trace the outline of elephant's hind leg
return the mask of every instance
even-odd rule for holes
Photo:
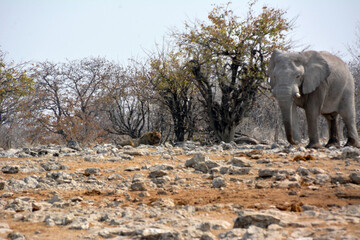
[[[337,148],[341,147],[340,146],[340,141],[338,131],[338,125],[337,127],[338,121],[338,114],[336,113],[333,113],[329,114],[323,114],[327,121],[329,129],[329,140],[327,144],[324,146],[328,148],[333,146]]]
[[[348,134],[348,140],[345,146],[351,146],[360,148],[360,143],[356,127],[355,114],[355,108],[349,104],[347,107],[349,108],[342,113],[340,113],[341,116],[346,126]]]

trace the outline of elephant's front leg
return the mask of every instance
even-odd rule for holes
[[[318,118],[320,114],[320,112],[313,109],[305,109],[306,116],[307,120],[308,130],[309,140],[309,144],[305,147],[308,148],[322,148],[319,141],[318,126]]]
[[[326,119],[328,123],[329,129],[329,142],[324,146],[328,148],[332,146],[338,148],[340,147],[340,140],[339,138],[337,125],[338,119],[338,115],[337,113],[334,113],[330,114],[323,114],[323,115]]]

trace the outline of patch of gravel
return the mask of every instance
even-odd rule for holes
[[[0,150],[0,238],[15,239],[46,239],[46,232],[33,228],[21,228],[22,224],[36,223],[39,228],[55,231],[51,239],[63,239],[64,231],[70,231],[76,239],[260,239],[360,239],[360,152],[352,148],[312,150],[275,145],[238,145],[234,143],[209,146],[201,146],[192,142],[185,142],[175,147],[169,144],[151,147],[143,146],[136,148],[128,147],[120,148],[111,144],[97,145],[92,148],[82,148],[77,145],[61,146],[52,145],[29,148]],[[335,202],[325,204],[317,201],[316,196],[322,189],[328,189]],[[283,193],[281,201],[270,197],[272,192]],[[55,227],[62,229],[56,232]],[[252,197],[255,193],[258,197]]]

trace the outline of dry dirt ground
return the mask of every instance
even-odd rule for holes
[[[101,160],[90,162],[85,160],[84,156],[58,156],[55,160],[68,167],[60,171],[74,175],[73,180],[93,178],[105,184],[96,186],[91,182],[76,188],[29,188],[16,191],[7,186],[10,180],[22,180],[35,174],[39,178],[46,178],[49,172],[56,172],[60,170],[47,171],[23,172],[12,174],[0,173],[0,180],[6,185],[0,192],[0,223],[8,224],[8,231],[0,231],[0,239],[102,239],[106,238],[121,239],[132,239],[132,236],[121,237],[114,235],[106,235],[93,234],[93,225],[104,229],[112,226],[109,222],[101,222],[97,219],[95,224],[91,223],[87,228],[71,229],[68,224],[48,224],[42,219],[38,221],[25,219],[32,212],[45,211],[41,204],[56,195],[60,196],[62,202],[76,202],[76,205],[72,204],[59,207],[46,208],[46,212],[70,212],[72,206],[86,210],[93,209],[100,212],[104,209],[111,210],[150,208],[161,199],[171,202],[170,206],[163,206],[169,209],[183,209],[187,206],[195,207],[190,216],[204,221],[211,220],[223,220],[231,224],[220,229],[210,228],[208,238],[201,239],[218,239],[221,233],[232,230],[236,218],[240,210],[253,210],[257,212],[270,209],[300,216],[304,211],[303,206],[318,211],[336,211],[345,206],[360,206],[360,185],[352,182],[348,177],[351,173],[358,172],[360,168],[359,160],[353,158],[339,159],[335,157],[341,154],[341,150],[337,150],[339,154],[329,154],[329,150],[307,151],[269,151],[252,149],[238,150],[205,151],[204,154],[213,162],[219,162],[221,166],[228,164],[234,156],[251,162],[251,171],[246,174],[222,174],[217,171],[202,172],[190,167],[185,167],[185,163],[194,156],[194,152],[180,150],[175,154],[164,154],[156,151],[156,148],[142,148],[149,152],[142,156],[133,156],[132,160],[105,161],[112,156],[105,154]],[[298,238],[291,234],[299,228],[295,225],[281,226],[279,239],[314,239],[329,227],[335,226],[354,239],[360,238],[360,225],[355,215],[355,220],[348,222],[341,221],[337,223],[333,221],[328,226],[325,220],[316,224],[301,227],[313,229],[323,227],[320,231],[307,238]],[[298,172],[299,168],[312,169],[319,169],[330,177],[319,184],[307,179],[316,179],[316,175],[312,174],[299,178],[294,185],[279,186],[275,183],[286,181],[290,177],[285,174],[284,179],[278,176],[260,177],[259,171],[266,168]],[[175,169],[165,170],[169,183],[159,186],[148,184],[150,180],[151,166],[170,165]],[[1,167],[8,165],[39,164],[55,157],[43,157],[13,158],[0,158]],[[33,203],[33,210],[16,210],[6,207],[19,197],[29,197]],[[139,172],[146,183],[142,191],[132,190],[130,185],[120,186],[127,180],[131,181]],[[225,181],[224,186],[217,187],[213,185],[213,179],[219,176]],[[94,175],[86,173],[87,168],[99,168]],[[109,181],[109,175],[120,174],[122,178]],[[145,239],[166,239],[166,237],[159,237],[133,236]],[[19,233],[18,238],[8,233]],[[331,229],[329,232],[322,236],[331,236]],[[173,226],[169,223],[164,223],[168,228]],[[310,218],[304,222],[313,220]],[[340,180],[336,181],[338,175]],[[192,238],[190,233],[188,239]]]

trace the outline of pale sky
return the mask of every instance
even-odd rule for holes
[[[164,36],[175,27],[180,30],[184,28],[184,22],[197,19],[206,20],[208,12],[213,8],[212,4],[221,4],[230,1],[216,0],[0,0],[0,49],[7,53],[7,59],[17,62],[28,61],[42,61],[47,60],[58,62],[89,57],[103,57],[121,63],[126,63],[129,58],[138,58],[147,57],[143,50],[151,50],[155,48],[155,43],[161,44]],[[297,41],[303,47],[310,45],[313,50],[325,50],[335,53],[340,51],[343,58],[350,59],[345,46],[355,43],[355,36],[356,26],[360,26],[360,0],[259,0],[256,6],[259,10],[264,4],[270,6],[287,10],[287,19],[297,17],[296,26],[291,35],[292,39]],[[232,0],[232,8],[237,16],[246,17],[248,0]]]

